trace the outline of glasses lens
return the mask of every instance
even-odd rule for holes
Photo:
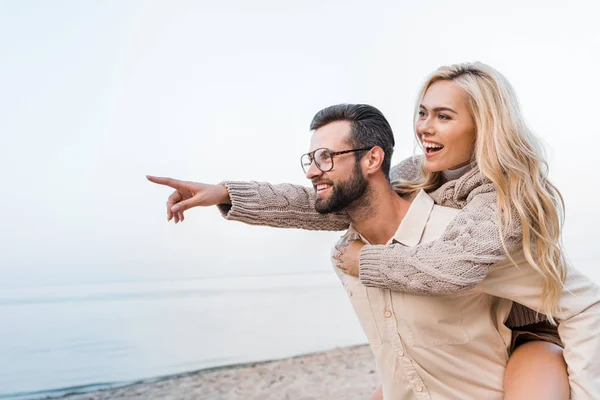
[[[310,167],[312,163],[312,160],[308,153],[301,156],[301,163],[304,173],[306,174]]]
[[[331,154],[330,154],[329,150],[325,149],[319,149],[315,152],[314,157],[315,161],[320,170],[324,172],[330,171],[333,167]]]

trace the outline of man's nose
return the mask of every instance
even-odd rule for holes
[[[312,162],[306,173],[306,175],[307,179],[311,180],[315,177],[321,176],[322,172],[319,168],[318,169],[314,161],[312,161]]]

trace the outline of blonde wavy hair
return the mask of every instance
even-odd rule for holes
[[[502,233],[513,223],[511,210],[516,211],[522,227],[522,242],[524,255],[529,264],[543,277],[542,305],[539,311],[546,315],[551,322],[556,323],[553,317],[559,309],[558,300],[567,276],[567,263],[561,244],[561,230],[564,219],[564,201],[559,191],[547,178],[548,168],[540,142],[524,122],[515,91],[505,77],[493,68],[481,63],[467,63],[441,67],[428,77],[419,94],[415,110],[415,124],[418,116],[418,108],[428,88],[437,81],[445,80],[454,82],[465,91],[469,99],[468,106],[476,126],[477,132],[472,161],[477,165],[482,174],[495,185],[497,192],[499,234],[506,254],[510,258]],[[422,168],[423,174],[413,181],[394,182],[394,187],[398,192],[411,195],[422,189],[426,191],[436,189],[442,182],[442,172],[432,172]]]

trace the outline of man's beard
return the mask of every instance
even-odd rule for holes
[[[360,168],[360,164],[356,163],[351,177],[347,180],[333,185],[331,197],[328,199],[316,199],[315,206],[316,211],[323,214],[338,212],[343,210],[355,201],[361,198],[365,193],[368,185],[367,181],[362,174]]]

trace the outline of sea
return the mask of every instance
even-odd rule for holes
[[[366,339],[337,277],[332,272],[326,273],[256,276],[251,277],[113,282],[108,283],[5,287],[0,291],[0,399],[35,399],[120,386],[157,377],[215,367],[282,358],[364,343]]]
[[[0,286],[0,399],[23,400],[57,397],[70,393],[82,393],[166,376],[216,367],[284,358],[367,342],[341,283],[333,271],[325,273],[313,273],[211,278],[164,279],[86,283]],[[584,273],[600,283],[599,260],[586,259],[573,263]]]

